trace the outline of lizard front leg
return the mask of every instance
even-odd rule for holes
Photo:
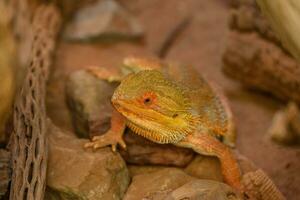
[[[117,144],[119,144],[122,148],[126,149],[126,145],[122,138],[126,126],[125,123],[125,119],[120,113],[115,110],[114,109],[112,114],[111,121],[111,128],[103,135],[99,136],[95,136],[92,138],[92,142],[89,142],[84,145],[85,149],[91,147],[95,149],[111,145],[114,152],[116,151]]]
[[[184,139],[178,143],[174,144],[178,146],[194,149],[193,150],[196,152],[205,155],[214,156],[218,157],[221,163],[221,168],[224,180],[227,183],[240,191],[242,190],[241,179],[241,175],[240,170],[238,164],[231,151],[229,148],[214,137],[210,135],[206,134],[192,134],[190,135],[189,135]]]

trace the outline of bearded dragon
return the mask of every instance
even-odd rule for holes
[[[87,70],[97,77],[103,79],[107,79],[111,81],[121,80],[120,84],[114,92],[111,101],[115,109],[112,114],[110,130],[103,135],[93,137],[92,141],[84,145],[86,148],[91,147],[95,149],[110,145],[112,145],[112,150],[116,151],[117,144],[126,149],[126,145],[122,138],[126,125],[137,134],[157,143],[170,143],[180,147],[190,148],[200,154],[218,157],[221,163],[222,174],[226,183],[239,190],[242,190],[240,179],[240,171],[237,163],[229,147],[220,141],[222,137],[226,144],[233,144],[235,136],[230,112],[227,105],[217,95],[210,85],[199,74],[194,68],[187,66],[182,66],[163,63],[161,61],[141,58],[128,58],[124,60],[125,66],[132,72],[123,78],[121,76],[115,75],[102,68],[91,67]]]

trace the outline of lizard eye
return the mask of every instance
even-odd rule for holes
[[[147,105],[151,104],[151,99],[152,98],[148,97],[144,99],[144,104]]]
[[[146,94],[145,92],[140,100],[142,103],[143,104],[147,106],[154,104],[156,101],[156,94],[152,92],[146,92]]]

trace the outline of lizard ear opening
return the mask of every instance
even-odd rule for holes
[[[178,117],[178,114],[176,113],[172,115],[172,118],[174,118]]]

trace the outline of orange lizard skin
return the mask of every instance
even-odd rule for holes
[[[84,147],[100,148],[111,144],[114,152],[118,143],[124,149],[126,145],[122,138],[123,133],[126,126],[130,128],[136,133],[156,143],[171,143],[177,146],[189,148],[200,154],[215,156],[220,159],[224,181],[233,187],[241,191],[242,187],[240,181],[240,171],[237,163],[229,147],[221,142],[219,138],[231,138],[227,141],[233,143],[233,139],[231,116],[227,106],[223,104],[212,88],[199,74],[194,68],[187,66],[170,65],[154,60],[134,58],[127,58],[123,63],[134,72],[124,77],[117,89],[115,91],[111,100],[115,110],[112,116],[111,123],[111,129],[104,135],[94,137],[91,142],[87,143]],[[103,74],[103,70],[100,71],[92,67],[89,72],[100,78],[110,79]]]

